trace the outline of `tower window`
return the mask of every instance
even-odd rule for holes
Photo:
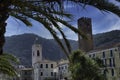
[[[40,53],[38,49],[37,52],[37,56],[40,56]]]

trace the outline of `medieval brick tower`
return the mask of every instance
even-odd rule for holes
[[[86,35],[88,39],[86,39],[82,38],[79,34],[78,36],[79,46],[79,48],[86,52],[91,51],[89,50],[93,50],[93,43],[92,30],[91,18],[81,17],[83,18],[78,19],[78,29],[79,29]]]

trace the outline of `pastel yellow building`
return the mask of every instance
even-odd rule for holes
[[[103,68],[102,71],[106,76],[108,80],[120,80],[120,46],[118,45],[116,46],[115,46],[107,48],[93,50],[89,52],[88,53],[89,57],[94,58],[98,57],[99,58],[103,61],[103,64],[107,67]],[[105,70],[105,68],[109,71],[107,73]]]

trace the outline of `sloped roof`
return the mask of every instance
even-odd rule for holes
[[[103,46],[97,47],[92,50],[86,53],[89,53],[99,51],[112,48],[119,47],[120,47],[120,43],[113,43],[115,44],[110,44]]]

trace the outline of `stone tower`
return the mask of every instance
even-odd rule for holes
[[[83,17],[79,19],[78,20],[78,29],[79,29],[86,35],[88,39],[86,39],[82,38],[79,34],[78,36],[79,46],[79,48],[86,52],[91,51],[89,50],[93,50],[93,42],[92,29],[91,18]]]
[[[36,63],[42,61],[42,48],[40,44],[38,44],[38,40],[37,37],[32,47],[32,66]]]

